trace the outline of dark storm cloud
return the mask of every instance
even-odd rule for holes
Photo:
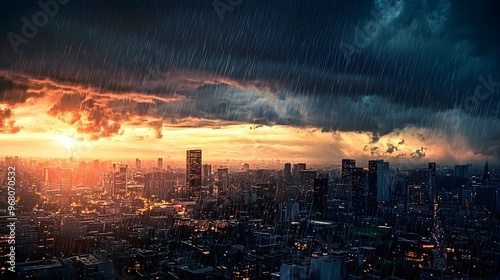
[[[27,92],[27,87],[22,84],[18,84],[9,78],[0,76],[0,104],[16,105],[17,104],[26,102],[28,98],[36,96],[36,94],[32,94]]]
[[[34,3],[13,4],[3,0],[3,18],[0,27],[0,69],[39,78],[47,77],[61,84],[89,86],[105,93],[121,93],[140,92],[159,98],[145,102],[113,98],[106,101],[106,107],[101,103],[80,107],[80,129],[99,136],[119,133],[121,123],[137,116],[148,117],[149,126],[161,137],[161,123],[194,126],[215,121],[265,125],[316,126],[325,131],[355,131],[371,133],[374,145],[384,135],[409,127],[415,127],[445,131],[451,137],[459,133],[470,140],[483,140],[489,147],[475,150],[480,153],[498,156],[499,143],[494,140],[496,134],[489,130],[474,135],[468,125],[483,123],[490,129],[498,127],[489,111],[498,98],[498,94],[478,103],[479,109],[470,114],[463,113],[464,98],[474,94],[479,75],[491,75],[495,81],[500,80],[499,41],[494,37],[500,28],[495,0],[487,0],[478,4],[467,0],[375,1],[267,1],[259,0],[245,1],[220,21],[211,1],[89,1],[70,1],[26,44],[21,45],[20,54],[14,54],[6,35],[10,32],[20,34],[23,16],[29,17],[40,8]],[[354,54],[351,63],[346,64],[345,55],[340,47],[341,43],[355,44],[355,27],[362,29],[373,19],[371,11],[398,2],[402,3],[402,10],[375,33],[369,35],[369,43]],[[4,94],[11,91],[8,82],[0,79],[0,97],[8,103],[25,102],[26,95]],[[63,114],[64,108],[76,106],[79,100],[61,100],[52,109]],[[450,125],[449,113],[464,119],[457,125]],[[394,153],[398,149],[386,147],[386,153]]]
[[[0,133],[10,134],[14,134],[20,131],[20,127],[15,125],[15,120],[11,120],[12,114],[12,113],[11,109],[5,108],[7,109],[0,109]]]

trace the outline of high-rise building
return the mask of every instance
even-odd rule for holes
[[[434,162],[429,162],[428,166],[429,176],[429,190],[431,199],[433,199],[434,196],[436,192],[436,163]]]
[[[120,165],[117,167],[116,163],[113,163],[113,168],[112,187],[113,195],[118,196],[125,196],[127,193],[127,172],[128,166],[127,164],[123,165]]]
[[[227,191],[229,186],[229,175],[228,168],[219,168],[217,172],[217,176],[218,180],[219,191]]]
[[[160,171],[152,171],[154,172],[144,174],[144,188],[143,192],[144,196],[149,197],[149,198],[153,197],[164,200],[163,199],[167,200],[173,198],[174,192],[174,175],[172,172]]]
[[[314,181],[314,195],[313,200],[312,211],[319,214],[319,218],[323,219],[326,213],[327,207],[327,200],[329,191],[328,184],[328,176],[320,178],[315,178]]]
[[[460,188],[466,187],[470,187],[471,185],[471,175],[472,167],[471,163],[466,165],[456,165],[455,168],[455,176],[457,180],[456,187],[462,187]]]
[[[49,186],[50,184],[50,180],[49,182],[50,178],[49,176],[50,172],[50,169],[47,167],[45,167],[44,170],[44,186]]]
[[[306,170],[306,163],[296,163],[298,164],[294,164],[293,169],[293,175],[296,181],[300,179],[300,171],[305,170]]]
[[[379,162],[377,165],[377,201],[378,203],[383,202],[388,202],[390,199],[390,177],[389,162]]]
[[[284,176],[285,182],[290,182],[291,178],[291,163],[285,163],[284,168]]]
[[[482,185],[483,185],[487,184],[490,180],[490,173],[488,163],[488,161],[486,161],[484,168],[482,179]]]
[[[202,178],[203,182],[201,183],[205,186],[208,185],[212,183],[212,166],[208,164],[203,164],[202,173]]]
[[[72,184],[73,182],[72,173],[72,169],[68,168],[64,168],[62,169],[61,170],[61,179],[60,192],[63,193],[71,193]]]
[[[162,170],[163,168],[163,158],[158,158],[157,162],[157,166],[158,170]]]
[[[377,208],[377,198],[376,200],[377,192],[377,166],[379,162],[383,162],[383,160],[370,160],[368,166],[368,192],[367,196],[368,202],[367,208],[368,206],[368,214],[371,215],[375,215]]]
[[[136,158],[136,170],[139,171],[143,168],[142,167],[141,160],[138,158]]]
[[[317,176],[317,171],[315,170],[301,170],[300,173],[300,181],[299,179],[300,185],[304,186],[309,187],[313,186],[314,182],[314,180]]]
[[[355,160],[353,159],[342,159],[342,178],[345,182],[349,181],[349,178],[351,169],[356,167]]]
[[[366,212],[366,205],[365,182],[365,172],[363,168],[352,168],[350,172],[351,176],[350,177],[351,192],[352,194],[351,196],[353,213],[358,216],[364,215]]]
[[[411,170],[406,179],[406,195],[407,203],[406,212],[418,212],[429,211],[432,206],[432,196],[430,188],[430,183],[429,181],[431,177],[428,174],[433,172],[427,169],[415,169]]]
[[[188,150],[186,153],[186,185],[188,192],[189,196],[199,196],[200,194],[202,182],[202,150]]]
[[[420,212],[424,211],[428,209],[428,204],[426,204],[426,195],[427,197],[426,188],[421,185],[417,185],[413,184],[411,185],[407,185],[407,202],[406,211],[409,212]]]

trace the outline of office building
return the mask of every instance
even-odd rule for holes
[[[436,163],[434,162],[429,162],[428,166],[429,176],[429,192],[432,200],[436,192]]]
[[[354,214],[358,216],[364,215],[366,212],[366,204],[365,181],[365,170],[362,168],[352,168],[350,172],[351,176],[350,177],[351,192],[352,208]]]
[[[486,161],[484,168],[482,179],[482,185],[484,185],[488,183],[491,179],[490,177],[490,173],[488,163],[488,161]]]
[[[229,175],[228,168],[219,168],[217,172],[217,177],[218,181],[219,191],[227,191],[229,186]]]
[[[212,183],[212,166],[207,164],[203,164],[202,171],[202,180],[203,180],[202,184],[205,186],[206,186]]]
[[[346,182],[350,181],[349,180],[350,173],[351,169],[356,167],[355,160],[353,159],[342,159],[342,179]]]
[[[61,170],[61,179],[60,192],[63,193],[68,194],[66,193],[71,193],[72,186],[73,182],[73,174],[72,169],[68,168],[64,168],[62,169]]]
[[[377,212],[379,203],[384,201],[388,201],[390,197],[389,172],[389,163],[382,160],[370,160],[368,166],[368,214],[374,216]]]
[[[158,158],[157,163],[157,168],[158,170],[162,170],[163,168],[163,158]]]
[[[328,184],[328,176],[321,178],[315,178],[314,181],[314,193],[312,209],[313,212],[319,214],[319,218],[322,219],[324,218],[327,208],[327,200],[329,191]]]
[[[186,153],[186,185],[189,196],[199,196],[201,190],[202,180],[202,150],[188,150]]]
[[[45,169],[44,167],[44,186],[49,186],[50,184],[50,178],[49,173],[50,175],[50,169],[46,167]],[[3,183],[3,180],[2,181]]]
[[[287,182],[287,183],[291,181],[292,174],[291,171],[292,173],[291,167],[291,163],[285,163],[284,167],[284,171],[283,175],[284,175],[285,182]]]
[[[115,196],[126,196],[127,192],[127,174],[128,166],[127,164],[123,165],[118,165],[118,167],[116,163],[113,163],[112,185],[112,194]]]
[[[142,168],[141,160],[138,158],[136,158],[136,171],[140,171]]]
[[[294,164],[293,169],[293,176],[295,179],[296,180],[300,179],[300,171],[305,170],[306,170],[306,163],[296,163],[298,164]]]
[[[377,164],[377,201],[378,203],[383,202],[388,202],[390,199],[390,177],[389,162],[380,162],[378,163]]]

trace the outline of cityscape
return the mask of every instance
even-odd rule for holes
[[[162,158],[147,160],[137,159],[118,163],[109,160],[37,159],[8,156],[0,164],[1,198],[15,195],[14,202],[3,198],[1,203],[2,241],[1,247],[2,277],[11,279],[382,279],[492,279],[498,275],[500,267],[499,241],[500,235],[500,173],[486,163],[482,166],[465,165],[443,166],[433,161],[422,167],[392,166],[385,160],[371,160],[367,163],[360,163],[353,159],[343,159],[335,165],[312,168],[306,163],[259,162],[264,168],[254,168],[248,163],[219,166],[204,163],[203,150],[186,150],[185,167],[172,167]],[[12,254],[9,240],[15,239],[15,272],[9,270]],[[15,188],[7,188],[10,184],[11,170],[15,170]]]
[[[184,280],[296,280],[377,279],[500,280],[500,50],[499,0],[107,0],[47,0],[25,1],[0,0],[0,279],[122,280],[143,279]]]

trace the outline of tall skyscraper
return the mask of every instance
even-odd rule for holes
[[[284,176],[285,182],[290,182],[291,178],[291,163],[285,163],[284,168]]]
[[[455,176],[457,180],[456,187],[460,187],[461,188],[466,187],[470,187],[471,185],[471,175],[472,167],[471,163],[466,165],[456,165],[455,168]]]
[[[352,168],[351,171],[350,181],[351,189],[351,196],[353,213],[358,216],[364,215],[366,212],[366,205],[365,182],[365,172],[363,168]]]
[[[382,160],[370,160],[368,166],[368,189],[367,200],[368,214],[373,216],[376,212],[377,208],[376,194],[377,196],[377,164],[378,162],[382,162]]]
[[[436,163],[434,162],[429,162],[428,166],[429,176],[429,190],[431,199],[433,199],[436,192]]]
[[[217,172],[219,191],[227,191],[229,186],[229,175],[228,168],[219,168]]]
[[[136,158],[136,170],[139,171],[143,168],[142,167],[141,160],[138,158]]]
[[[163,168],[163,158],[158,158],[157,162],[157,166],[158,170],[162,170]]]
[[[349,181],[349,177],[350,175],[351,169],[356,167],[356,163],[354,159],[342,159],[342,178],[345,182]]]
[[[116,196],[126,196],[127,192],[127,175],[128,165],[126,164],[117,166],[115,162],[113,165],[112,187],[113,195]]]
[[[432,176],[433,171],[431,164],[431,169],[418,169],[410,170],[406,179],[406,212],[421,212],[430,211],[433,206],[432,181],[434,180]]]
[[[390,177],[389,162],[379,162],[377,165],[377,201],[378,203],[383,202],[388,202],[390,199]]]
[[[186,153],[186,185],[188,192],[189,196],[194,196],[196,197],[200,195],[201,188],[202,182],[202,150],[188,150]]]
[[[44,186],[49,186],[50,184],[50,178],[49,173],[50,175],[50,169],[47,167],[45,167],[44,170]]]
[[[212,183],[212,166],[207,164],[203,164],[202,172],[202,176],[203,184],[204,186],[208,185]]]
[[[64,194],[71,193],[72,184],[73,182],[72,173],[72,169],[68,168],[64,168],[62,169],[61,170],[61,179],[60,192]]]
[[[306,163],[296,163],[298,164],[294,164],[293,169],[293,175],[296,181],[300,179],[300,171],[305,170],[306,170]]]
[[[314,181],[314,194],[312,207],[312,211],[319,214],[319,219],[323,219],[326,213],[327,207],[327,200],[329,191],[328,184],[328,176],[320,178],[315,178]]]
[[[489,170],[488,161],[486,161],[484,168],[482,179],[482,185],[486,185],[490,180],[490,172]]]

